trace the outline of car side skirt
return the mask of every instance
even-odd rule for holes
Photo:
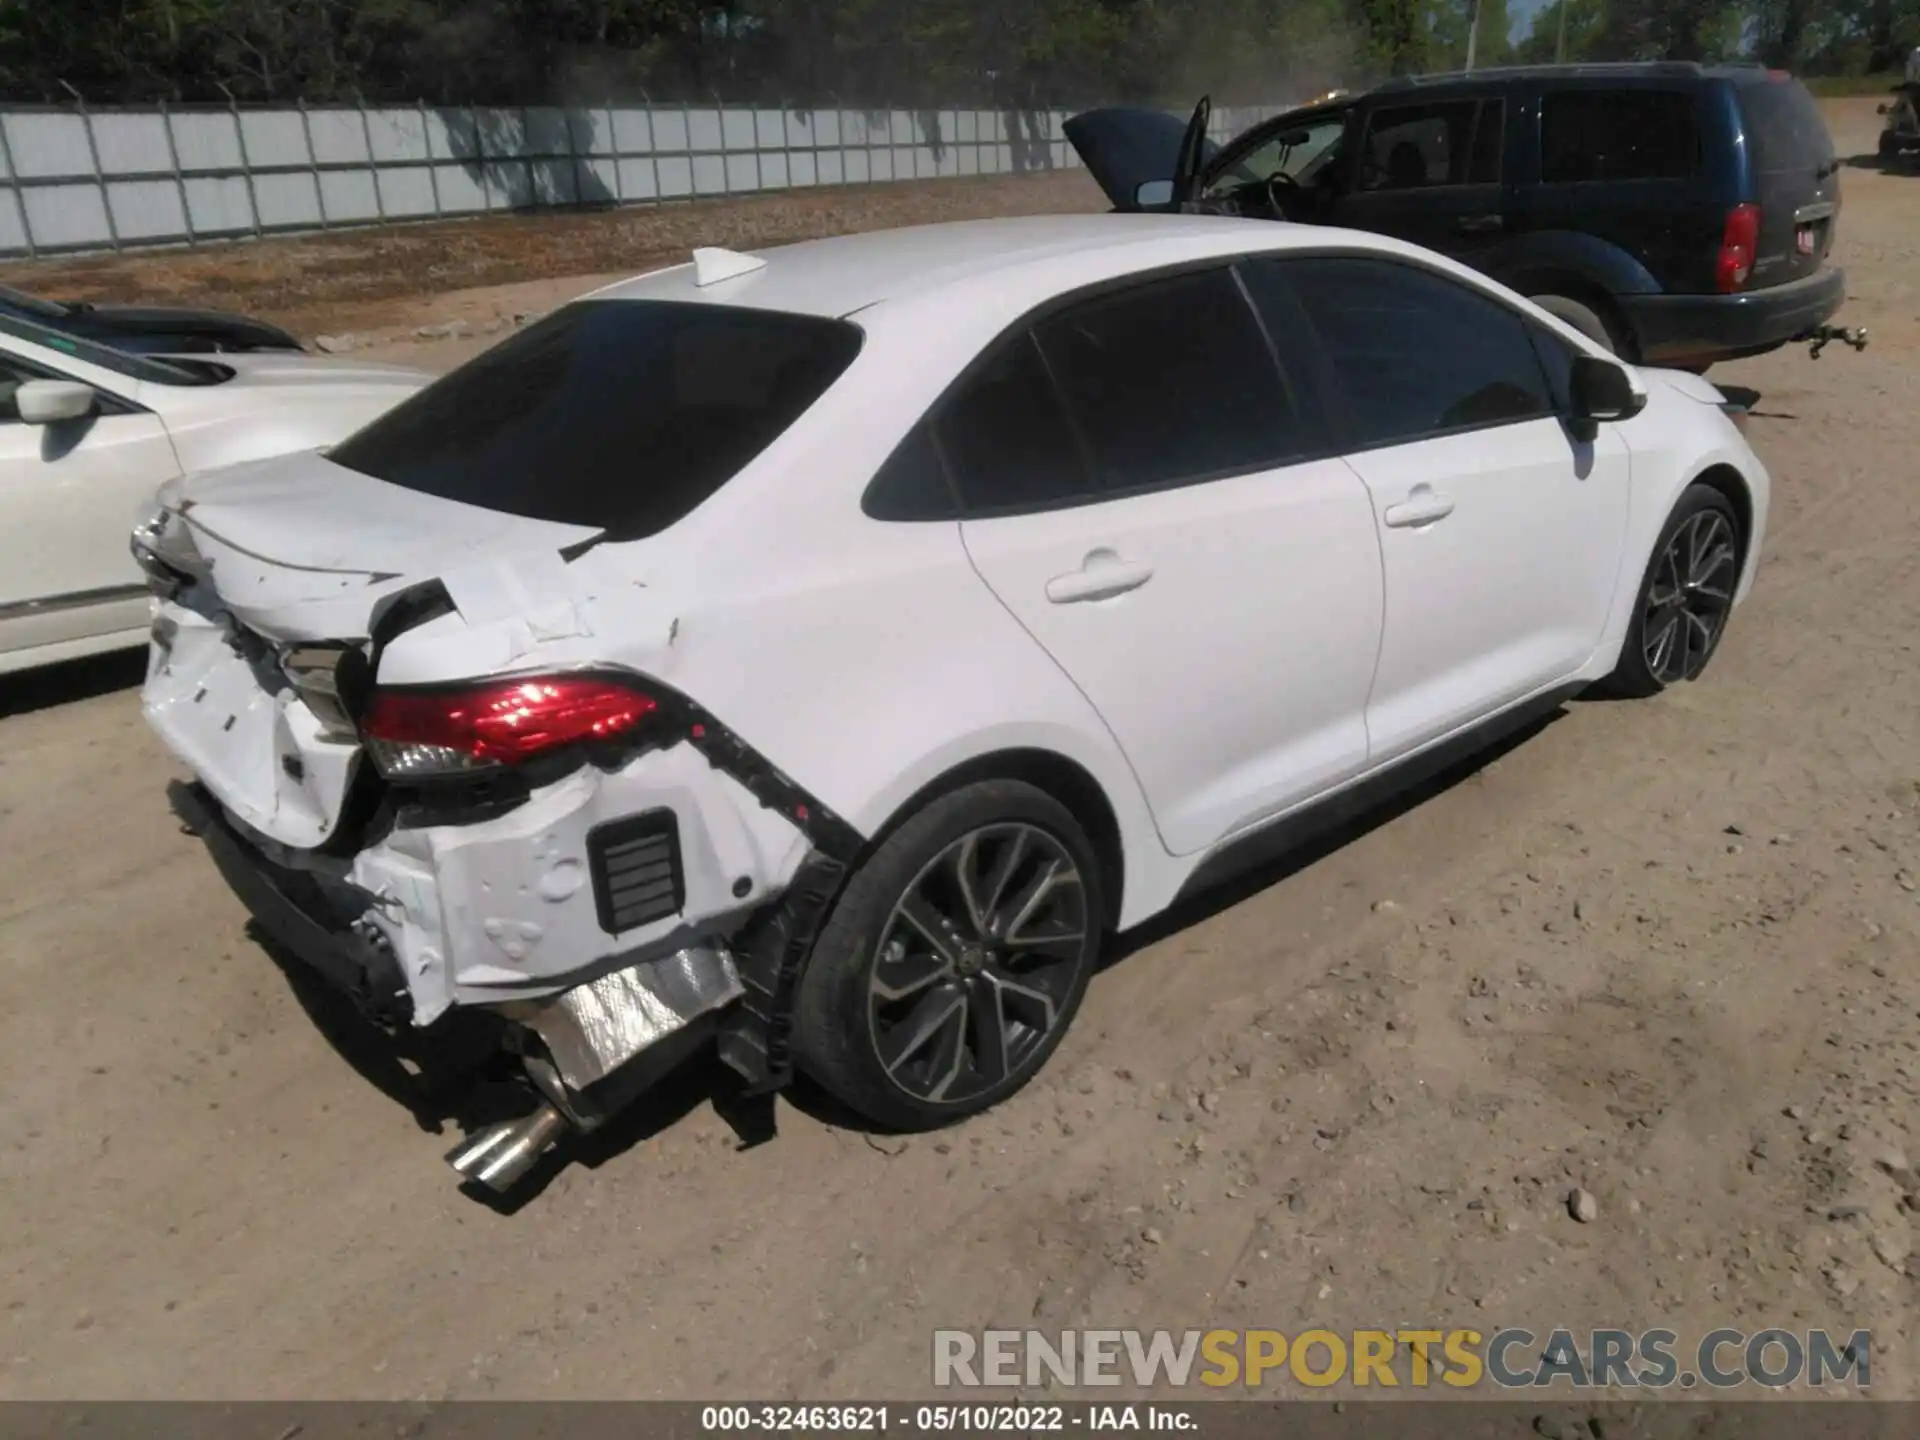
[[[1591,684],[1583,678],[1552,687],[1369,774],[1324,797],[1226,841],[1207,855],[1182,884],[1173,903],[1178,904],[1272,863],[1376,812],[1393,800],[1544,719]]]

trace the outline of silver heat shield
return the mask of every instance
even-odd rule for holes
[[[744,994],[733,959],[724,949],[696,947],[620,970],[548,999],[499,1006],[500,1013],[533,1029],[544,1042],[564,1083],[578,1092],[603,1079],[654,1044],[681,1029],[701,1015],[727,1005]]]

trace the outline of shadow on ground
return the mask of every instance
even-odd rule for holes
[[[247,935],[280,971],[294,997],[325,1039],[359,1076],[408,1110],[422,1130],[434,1135],[470,1134],[491,1123],[528,1114],[538,1101],[503,1042],[505,1027],[491,1017],[471,1010],[454,1010],[426,1028],[389,1030],[373,1022],[300,953],[316,940],[312,923],[289,925],[290,901],[265,880],[223,858],[225,848],[202,836],[236,894],[252,915]],[[668,1074],[596,1131],[572,1136],[550,1153],[505,1197],[469,1184],[462,1192],[497,1212],[511,1215],[535,1201],[570,1163],[598,1169],[708,1103],[732,1129],[742,1150],[775,1138],[780,1100],[826,1125],[860,1133],[876,1151],[893,1154],[901,1140],[802,1078],[780,1096],[743,1097],[734,1074],[707,1051]],[[1296,830],[1234,879],[1207,888],[1111,943],[1101,965],[1103,970],[1180,931],[1200,924],[1292,876],[1454,787],[1517,748],[1566,713],[1558,708],[1466,756],[1392,797],[1342,815],[1311,831]],[[175,797],[184,828],[198,832],[190,802]]]
[[[144,680],[148,652],[142,648],[83,658],[0,677],[0,719],[27,714],[136,687]]]

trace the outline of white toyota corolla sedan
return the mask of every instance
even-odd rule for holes
[[[968,222],[810,242],[748,256],[722,251],[590,294],[495,347],[331,449],[194,477],[170,489],[136,541],[160,597],[144,708],[200,784],[181,797],[231,880],[290,942],[389,1024],[428,1025],[457,1006],[493,1011],[531,1079],[529,1115],[479,1132],[449,1158],[468,1178],[504,1188],[569,1130],[593,1127],[692,1047],[707,1045],[762,1092],[802,1071],[883,1126],[929,1128],[1001,1101],[1042,1067],[1075,1014],[1108,934],[1137,925],[1249,855],[1420,774],[1596,682],[1643,697],[1702,673],[1755,572],[1770,483],[1716,389],[1692,375],[1627,368],[1516,295],[1438,256],[1374,235],[1219,219],[1106,215]]]
[[[0,674],[148,642],[150,601],[146,580],[128,552],[127,529],[150,510],[159,485],[187,471],[332,443],[433,379],[423,372],[280,353],[182,357],[137,356],[37,324],[21,315],[0,315]]]

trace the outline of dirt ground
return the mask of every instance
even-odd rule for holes
[[[462,1197],[442,1163],[465,1095],[442,1052],[402,1065],[276,966],[165,801],[170,764],[139,720],[127,666],[106,664],[0,691],[0,1080],[0,1397],[925,1397],[934,1327],[1529,1326],[1871,1328],[1875,1395],[1920,1397],[1913,1225],[1920,933],[1920,526],[1913,447],[1920,408],[1920,179],[1849,167],[1839,249],[1869,351],[1785,352],[1715,370],[1713,379],[1759,392],[1751,433],[1775,476],[1775,516],[1756,590],[1704,681],[1648,704],[1577,703],[1523,742],[1306,856],[1128,939],[1047,1074],[999,1111],[940,1135],[885,1140],[843,1123],[802,1091],[780,1105],[778,1138],[743,1149],[696,1072],[509,1215]],[[234,260],[282,313],[340,327],[420,261],[392,260],[385,278],[325,269],[344,322],[293,298],[350,241],[339,235]],[[786,200],[677,213],[635,247],[732,240]],[[583,272],[624,262],[611,235],[667,216],[540,222]],[[108,261],[160,292],[212,260]],[[1873,149],[1869,101],[1831,110],[1844,155]],[[452,263],[457,275],[524,282],[477,239]],[[908,197],[878,191],[833,224],[894,223]],[[971,187],[981,202],[1038,198],[1010,183]],[[1569,1218],[1572,1186],[1598,1200],[1591,1224]],[[416,234],[351,242],[388,256]],[[394,347],[445,363],[458,347]]]
[[[245,311],[282,324],[307,340],[323,333],[408,333],[421,325],[483,321],[542,306],[543,286],[557,281],[581,290],[583,277],[605,281],[686,260],[696,244],[748,248],[835,234],[982,216],[1107,208],[1107,203],[1082,169],[1026,175],[799,190],[720,202],[678,203],[605,212],[486,217],[454,222],[349,230],[211,247],[0,264],[0,281],[60,299],[208,305]]]

